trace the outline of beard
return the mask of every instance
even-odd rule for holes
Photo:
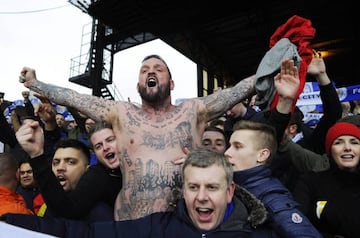
[[[169,81],[164,85],[162,86],[158,85],[154,86],[158,88],[158,89],[156,93],[148,93],[147,90],[148,87],[139,87],[139,92],[140,96],[142,99],[143,100],[150,103],[157,103],[162,101],[167,98],[170,94],[171,89],[170,88],[170,81]]]

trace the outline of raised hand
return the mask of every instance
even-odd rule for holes
[[[287,99],[295,99],[300,83],[298,71],[297,67],[294,65],[294,61],[292,60],[287,59],[282,62],[280,72],[274,77],[274,81],[277,92],[279,96]]]
[[[327,72],[326,71],[326,67],[323,58],[319,55],[317,53],[316,57],[313,57],[311,62],[308,66],[307,72],[309,75],[318,76],[319,74]]]
[[[42,120],[46,122],[51,121],[55,121],[56,113],[55,109],[48,98],[45,97],[40,94],[35,94],[33,95],[39,99],[40,99],[41,103],[37,105],[37,106],[35,109],[35,115],[40,117]]]
[[[36,80],[36,74],[34,69],[27,67],[23,67],[20,73],[19,79],[20,83],[23,83],[25,87],[30,88],[35,80]]]
[[[319,85],[326,85],[331,83],[331,81],[328,76],[326,72],[326,66],[324,61],[320,54],[318,52],[314,51],[314,57],[313,57],[311,62],[308,66],[308,68],[307,73],[315,77]]]
[[[40,125],[39,122],[31,119],[25,119],[21,127],[20,127],[16,133],[16,137],[19,143],[24,150],[32,158],[36,157],[42,154],[43,154],[44,138],[43,134],[43,130]]]

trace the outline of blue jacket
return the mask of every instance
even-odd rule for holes
[[[272,177],[270,168],[266,165],[261,165],[250,169],[234,172],[234,182],[246,189],[257,197],[263,203],[267,210],[268,214],[268,225],[274,229],[280,237],[322,237],[322,236],[311,223],[307,217],[300,211],[298,203],[294,200],[290,191],[276,178]]]
[[[34,216],[28,216],[16,214],[7,214],[1,218],[8,223],[41,232],[60,237],[70,237],[113,238],[151,238],[216,238],[258,238],[277,237],[273,232],[262,225],[266,219],[266,210],[259,200],[245,190],[238,188],[233,200],[234,209],[224,222],[215,229],[210,231],[201,231],[194,226],[187,213],[184,200],[178,201],[175,212],[163,212],[155,213],[139,219],[134,220],[90,223],[60,219],[44,219]]]

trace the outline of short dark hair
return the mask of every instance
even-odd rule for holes
[[[143,60],[142,59],[142,63],[147,60],[153,58],[154,58],[158,59],[164,63],[168,71],[170,78],[172,78],[172,76],[169,68],[167,64],[163,58],[158,55],[154,54],[146,56],[145,56]]]
[[[80,141],[76,139],[64,139],[58,141],[55,146],[55,151],[59,149],[60,148],[73,148],[83,152],[86,157],[88,161],[86,162],[90,163],[90,151],[88,147],[83,143]]]
[[[204,131],[212,131],[221,133],[224,137],[225,139],[225,135],[224,130],[221,129],[215,126],[209,125],[211,126],[207,126]]]
[[[16,171],[18,168],[18,164],[19,164],[15,157],[10,153],[8,152],[2,152],[4,153],[0,153],[0,175],[5,172],[9,170],[11,170]]]
[[[218,132],[222,134],[224,138],[225,146],[227,149],[229,146],[229,141],[228,141],[226,136],[224,130],[221,129],[215,126],[209,125],[211,126],[207,126],[204,131],[204,132],[209,131]]]
[[[297,133],[300,133],[302,131],[303,123],[304,114],[303,113],[299,108],[299,107],[296,106],[292,115],[290,119],[289,125],[294,125],[294,123],[297,127]]]
[[[218,119],[214,119],[216,120],[212,120],[209,124],[209,126],[217,127],[218,126],[224,126],[225,122],[224,120]]]

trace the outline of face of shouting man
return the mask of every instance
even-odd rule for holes
[[[170,97],[170,91],[174,89],[174,84],[167,66],[161,59],[155,58],[149,58],[144,60],[142,65],[140,69],[139,77],[139,81],[137,85],[138,92],[143,100],[151,104],[157,103],[161,102]]]
[[[231,202],[235,188],[233,183],[229,187],[224,168],[216,164],[214,164],[206,168],[202,168],[189,165],[184,169],[184,175],[183,194],[190,218],[197,227],[202,230],[210,230],[215,228],[222,222],[228,203]]]
[[[93,145],[93,149],[100,163],[111,169],[114,169],[119,168],[120,164],[120,160],[118,157],[116,137],[112,129],[108,128],[104,128],[102,129],[97,131],[93,133],[90,137],[91,144]]]
[[[55,150],[55,153],[52,160],[52,170],[55,175],[58,179],[62,187],[66,191],[74,190],[81,177],[85,172],[89,166],[90,156],[90,152],[87,146],[81,142],[77,140],[73,139],[69,139],[65,140],[60,140]]]
[[[53,157],[52,164],[52,168],[53,172],[58,179],[60,183],[65,191],[69,191],[75,189],[78,182],[87,169],[89,165],[89,154],[85,154],[81,149],[75,147],[69,146],[57,148]]]

